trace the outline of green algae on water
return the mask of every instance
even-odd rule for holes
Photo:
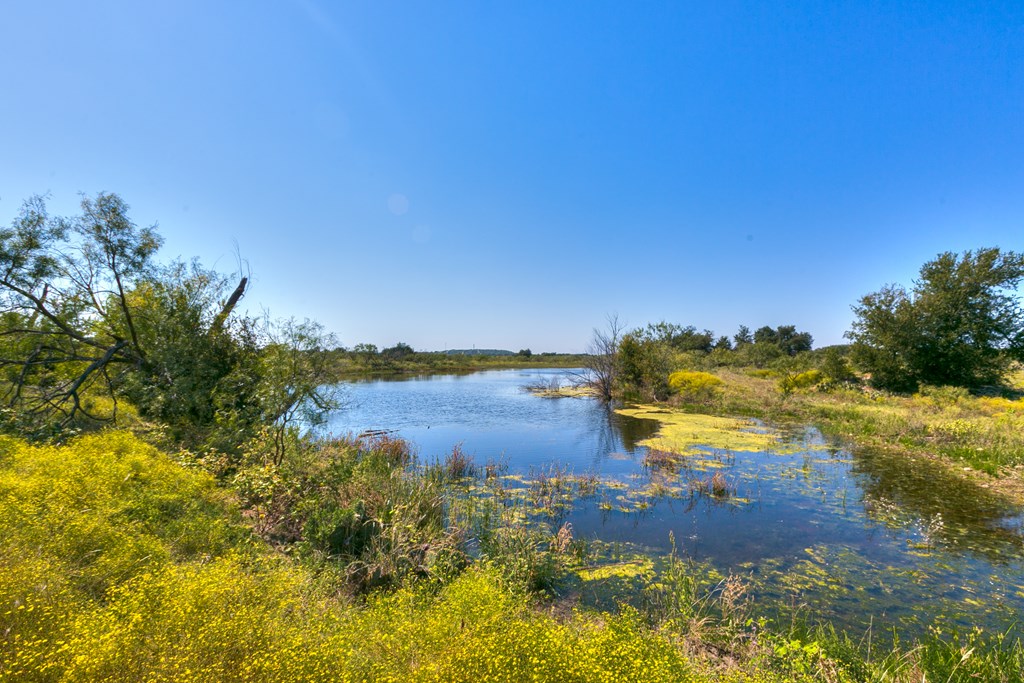
[[[781,441],[779,433],[759,426],[754,421],[701,414],[690,414],[650,405],[638,405],[627,408],[618,409],[616,413],[629,417],[659,421],[661,428],[653,437],[643,440],[638,443],[654,450],[680,455],[696,455],[707,449],[754,452],[779,450]]]

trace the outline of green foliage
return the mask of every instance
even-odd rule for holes
[[[733,337],[734,344],[737,348],[744,345],[754,343],[754,338],[748,326],[744,325],[740,325],[737,332]]]
[[[714,345],[714,334],[709,330],[699,331],[693,326],[681,326],[677,324],[662,321],[655,324],[648,324],[646,328],[637,330],[632,334],[645,341],[650,341],[667,346],[675,351],[684,352],[689,351],[710,352]]]
[[[314,426],[335,403],[328,390],[327,348],[333,339],[314,323],[280,323],[231,315],[248,286],[244,276],[233,289],[228,279],[193,263],[162,266],[154,260],[161,241],[154,228],[139,228],[128,218],[128,207],[117,195],[102,193],[94,199],[84,198],[81,215],[70,218],[49,217],[42,199],[29,200],[11,228],[0,230],[0,298],[7,332],[0,340],[0,393],[18,417],[6,425],[22,433],[48,436],[117,419],[126,398],[142,418],[159,422],[172,441],[205,450],[212,448],[234,454],[265,426],[273,426],[278,436],[276,459],[283,457],[284,435],[296,420]]]
[[[276,463],[262,459],[259,448],[249,456],[255,462],[238,470],[232,481],[248,518],[253,519],[256,531],[273,544],[285,546],[318,566],[344,568],[348,587],[357,592],[387,585],[396,586],[413,578],[431,576],[448,568],[435,566],[442,554],[445,562],[464,553],[460,539],[448,533],[442,497],[446,480],[437,477],[420,475],[409,469],[414,460],[406,442],[383,435],[365,439],[337,439],[316,443],[300,443],[285,462]]]
[[[998,383],[1005,376],[1011,360],[1024,358],[1024,313],[1015,290],[1024,278],[1024,255],[987,248],[959,255],[947,251],[922,266],[919,279],[910,292],[899,285],[891,285],[864,297],[853,308],[857,318],[848,336],[853,342],[853,357],[856,364],[870,374],[873,385],[908,392],[921,383],[973,387]]]
[[[129,292],[152,272],[151,258],[161,243],[153,228],[140,229],[127,218],[127,205],[116,195],[101,193],[95,200],[84,198],[80,215],[70,219],[49,217],[42,197],[28,200],[10,228],[0,230],[0,304],[7,326],[0,357],[0,388],[8,405],[41,422],[51,418],[65,426],[80,417],[100,419],[83,408],[82,397],[92,391],[112,392],[112,387],[125,372],[140,367],[147,361],[128,302]]]
[[[705,402],[715,397],[716,389],[724,383],[719,377],[710,373],[698,371],[677,371],[669,375],[668,382],[669,386],[687,402]]]
[[[400,360],[416,354],[414,350],[411,346],[402,342],[398,342],[396,345],[384,349],[379,353],[386,358],[392,360]]]
[[[780,391],[784,394],[789,394],[796,390],[808,389],[817,385],[825,379],[825,375],[820,371],[816,369],[813,369],[798,373],[787,373],[779,379],[778,386]]]
[[[634,399],[652,399],[662,400],[668,396],[669,390],[667,382],[671,360],[670,350],[667,346],[652,339],[644,337],[636,332],[624,334],[619,344],[616,361],[618,368],[616,375],[619,386],[626,397]]]
[[[769,365],[782,358],[784,354],[777,344],[770,342],[760,341],[739,348],[738,352],[741,356],[744,362],[751,364],[758,368],[762,368]]]
[[[828,381],[834,383],[848,383],[856,380],[856,376],[852,369],[848,359],[837,347],[828,347],[824,350],[819,369]]]
[[[753,338],[754,344],[772,345],[778,348],[781,353],[788,356],[794,356],[802,352],[811,351],[813,339],[809,333],[797,331],[794,325],[782,325],[774,329],[769,326],[762,327],[754,332]]]
[[[964,402],[970,399],[970,392],[963,387],[922,385],[919,389],[919,393],[915,394],[915,399],[928,404],[942,407],[951,406]]]
[[[125,397],[147,417],[160,421],[171,428],[173,438],[186,439],[209,431],[220,418],[254,409],[254,390],[258,380],[258,328],[254,319],[221,320],[219,330],[211,328],[231,287],[227,278],[201,268],[196,264],[176,263],[153,272],[153,277],[137,284],[126,298],[126,308],[137,321],[135,327],[140,349],[145,349],[146,359],[137,369],[123,373],[114,387],[117,395]],[[222,441],[218,446],[229,447],[235,445]]]

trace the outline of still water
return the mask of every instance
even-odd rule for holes
[[[829,445],[812,426],[787,433],[786,447],[769,452],[713,451],[693,460],[696,466],[663,471],[643,466],[646,448],[637,444],[659,429],[656,422],[617,415],[595,399],[539,398],[523,388],[565,376],[565,370],[529,369],[353,382],[345,386],[346,407],[335,415],[329,428],[336,434],[389,429],[414,444],[421,461],[441,460],[457,443],[480,464],[499,461],[512,473],[530,475],[557,466],[601,479],[599,491],[579,501],[557,521],[570,521],[575,535],[630,552],[661,556],[670,551],[670,531],[680,554],[710,566],[723,575],[733,573],[745,578],[762,604],[798,609],[813,619],[820,616],[855,630],[895,628],[909,636],[934,626],[981,627],[988,631],[1024,632],[1018,621],[1024,606],[1024,516],[981,487],[940,473],[925,463],[881,453],[848,451]],[[722,472],[733,494],[721,499],[695,492],[694,482],[707,481],[711,471]]]

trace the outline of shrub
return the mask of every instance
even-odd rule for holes
[[[822,382],[825,378],[822,372],[816,369],[812,369],[807,371],[799,373],[787,373],[780,379],[778,385],[783,394],[788,394],[795,390],[808,389]]]
[[[79,438],[66,446],[34,447],[14,439],[0,439],[0,653],[0,680],[59,680],[79,618],[104,603],[121,584],[174,563],[217,557],[231,550],[243,552],[250,537],[224,494],[209,475],[184,469],[162,453],[126,433],[111,432]]]
[[[855,382],[857,378],[847,357],[836,347],[827,347],[824,351],[821,363],[819,368],[825,377],[826,381],[832,384],[837,384]]]
[[[918,392],[913,398],[918,401],[927,405],[942,407],[955,405],[969,399],[971,394],[966,388],[951,386],[941,386],[921,385]]]
[[[668,383],[671,388],[686,401],[695,402],[702,402],[710,400],[716,395],[718,387],[723,386],[723,381],[718,377],[710,373],[698,371],[678,371],[669,375]]]

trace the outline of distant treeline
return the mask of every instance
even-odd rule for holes
[[[467,371],[477,369],[511,368],[528,366],[537,367],[581,367],[585,356],[580,354],[566,354],[550,352],[534,353],[529,348],[516,351],[497,349],[453,349],[441,351],[416,351],[408,344],[400,342],[393,346],[380,349],[375,345],[361,342],[350,349],[340,347],[331,352],[332,364],[336,377],[363,374],[393,374],[427,372]]]

